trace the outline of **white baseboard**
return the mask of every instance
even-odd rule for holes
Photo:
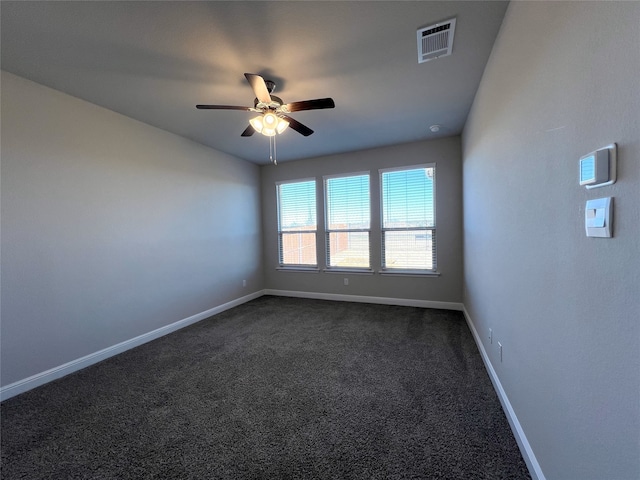
[[[463,312],[467,323],[471,331],[496,392],[499,398],[517,442],[524,460],[528,468],[533,480],[545,480],[545,477],[512,406],[493,366],[489,358],[482,342],[466,308],[463,305]]]
[[[118,354],[168,334],[204,319],[264,295],[264,289],[250,294],[173,323],[117,344],[64,364],[26,378],[0,388],[0,401],[2,401],[52,381]]]
[[[519,421],[496,373],[467,310],[463,303],[353,295],[267,289],[258,291],[157,329],[48,370],[18,381],[0,388],[0,401],[5,400],[128,350],[171,333],[199,321],[262,296],[267,295],[379,304],[444,309],[462,311],[479,350],[484,363],[515,437],[533,480],[546,480],[544,475]]]
[[[422,300],[367,296],[309,292],[282,290],[267,289],[263,291],[265,295],[284,296],[288,297],[305,298],[327,300],[378,304],[408,306],[413,307],[430,308],[463,311],[463,303]]]
[[[0,402],[92,365],[113,356],[168,334],[204,319],[264,295],[286,296],[304,298],[311,298],[341,301],[410,306],[428,308],[438,308],[462,311],[463,307],[462,303],[442,302],[364,296],[329,294],[276,290],[260,290],[253,293],[194,315],[120,343],[15,382],[0,388]]]

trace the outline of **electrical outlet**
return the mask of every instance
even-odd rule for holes
[[[344,278],[344,285],[347,286],[349,285],[349,280],[348,278]]]
[[[489,336],[490,344],[492,344],[492,330],[493,329],[489,328]]]
[[[242,286],[245,287],[246,287],[246,280],[243,280],[242,282]]]
[[[503,350],[502,345],[499,341],[498,343],[498,348],[500,361],[502,364],[503,358]]]

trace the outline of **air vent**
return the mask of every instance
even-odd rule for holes
[[[417,30],[418,62],[422,63],[444,56],[450,55],[452,51],[456,19],[455,18],[439,23]]]

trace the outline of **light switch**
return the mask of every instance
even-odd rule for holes
[[[595,218],[593,224],[593,226],[597,228],[601,228],[605,226],[605,210],[602,208],[600,208],[595,210]]]
[[[613,197],[606,197],[587,201],[585,209],[585,223],[586,235],[590,237],[612,237]]]

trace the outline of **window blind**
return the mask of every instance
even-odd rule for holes
[[[311,180],[300,181],[277,184],[279,262],[280,266],[317,266],[316,242],[317,224],[316,189],[316,180]]]
[[[380,171],[382,204],[382,253],[383,269],[392,270],[424,270],[435,271],[436,265],[435,184],[435,165]]]
[[[370,268],[370,184],[369,173],[337,177],[325,177],[326,230],[327,268]]]

